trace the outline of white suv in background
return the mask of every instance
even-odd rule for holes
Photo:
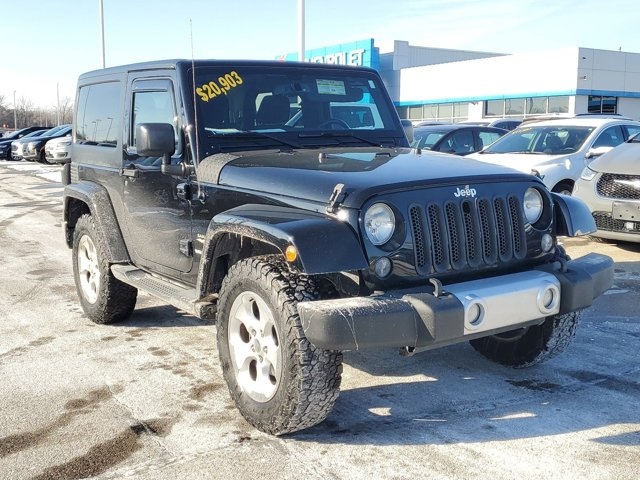
[[[574,117],[532,122],[527,122],[499,139],[494,143],[481,151],[466,157],[485,162],[511,167],[529,173],[539,174],[548,188],[554,192],[568,194],[572,193],[575,182],[591,160],[605,153],[640,131],[640,123],[624,117],[616,116],[605,117],[584,115]]]
[[[47,142],[45,146],[45,156],[46,162],[51,164],[56,163],[66,163],[70,161],[71,157],[71,151],[72,139],[71,135],[55,138]]]

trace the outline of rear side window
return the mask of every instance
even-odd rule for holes
[[[120,129],[121,105],[121,90],[119,82],[112,82],[84,86],[80,88],[76,118],[76,143],[109,147],[115,147]]]
[[[438,147],[438,151],[458,154],[467,154],[474,151],[474,147],[473,134],[471,130],[462,130],[454,133]]]
[[[633,137],[635,135],[639,133],[640,133],[640,126],[634,125],[625,125],[625,127],[627,131],[627,138]]]
[[[479,148],[481,149],[491,144],[497,140],[501,135],[498,133],[494,132],[478,131],[479,143]]]
[[[602,132],[600,134],[592,146],[592,148],[605,147],[614,147],[620,144],[624,141],[624,138],[622,130],[620,126],[613,126],[606,129]]]

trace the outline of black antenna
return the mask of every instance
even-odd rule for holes
[[[197,108],[196,97],[195,74],[195,62],[194,57],[193,38],[192,19],[190,19],[190,37],[191,43],[192,65],[192,88],[193,94],[194,116],[195,137],[196,145],[196,162],[199,162],[200,158],[199,151],[199,136],[198,121]]]

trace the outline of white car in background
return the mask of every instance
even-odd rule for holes
[[[580,178],[575,184],[574,195],[585,202],[591,211],[595,221],[597,229],[593,236],[608,239],[635,242],[640,242],[640,133],[599,158],[590,163],[584,170]]]
[[[538,174],[549,189],[555,193],[571,194],[575,183],[586,166],[594,159],[612,149],[640,131],[640,122],[617,116],[585,116],[574,117],[524,123],[519,127],[505,135],[483,150],[465,157],[485,162],[514,168],[523,172]]]
[[[51,164],[56,163],[68,163],[71,159],[71,153],[72,139],[71,135],[55,138],[47,142],[45,146],[45,156],[46,162]]]

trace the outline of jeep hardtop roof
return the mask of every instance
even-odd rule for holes
[[[325,64],[306,62],[281,61],[273,60],[235,60],[199,59],[195,60],[181,59],[168,59],[130,64],[111,67],[87,72],[80,75],[80,80],[106,75],[126,72],[152,70],[162,69],[175,70],[182,66],[190,67],[192,63],[197,67],[208,66],[227,66],[242,67],[251,66],[275,68],[298,68],[326,70],[352,70],[357,68],[359,70],[366,70],[377,73],[373,68],[365,67],[336,64]]]

